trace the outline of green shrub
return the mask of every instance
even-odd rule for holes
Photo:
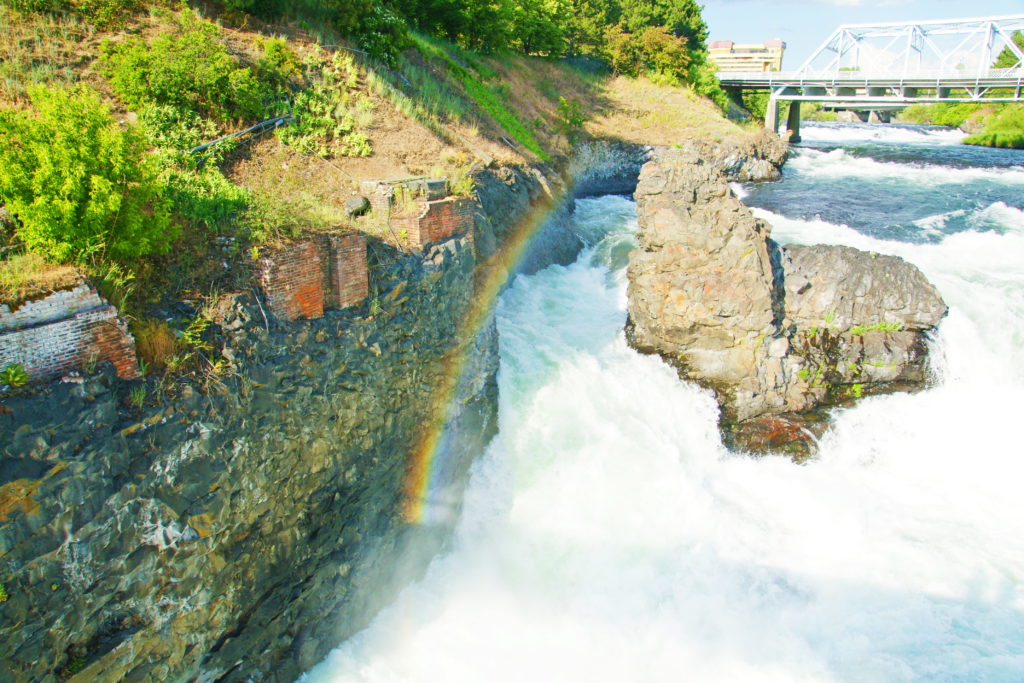
[[[287,87],[291,77],[301,75],[301,60],[284,39],[269,38],[262,42],[263,56],[257,64],[257,71],[262,79],[267,81],[278,88],[283,89]]]
[[[306,154],[315,154],[322,157],[339,156],[365,157],[371,154],[372,150],[368,136],[361,130],[371,117],[372,102],[366,95],[357,95],[355,89],[358,84],[358,72],[350,56],[337,52],[325,60],[318,56],[311,58],[310,70],[320,72],[312,86],[296,94],[292,110],[298,120],[290,126],[279,128],[277,134],[283,142]]]
[[[567,137],[571,143],[575,143],[583,133],[583,125],[587,118],[583,107],[577,99],[568,100],[560,96],[558,99],[557,114],[557,128],[559,132]]]
[[[261,118],[276,95],[272,85],[260,81],[250,68],[240,66],[221,41],[218,27],[202,19],[189,9],[176,16],[176,30],[163,33],[148,41],[141,37],[131,37],[120,43],[104,42],[101,47],[100,70],[111,82],[118,95],[131,106],[138,108],[151,104],[168,105],[188,109],[221,121],[233,118],[250,119]]]
[[[142,0],[74,0],[73,9],[94,24],[101,27],[113,27],[123,25],[127,16],[142,9],[143,5]]]
[[[28,90],[35,112],[0,111],[0,200],[19,221],[17,234],[29,250],[57,262],[74,261],[80,263],[112,260],[126,260],[165,249],[174,234],[151,159],[145,153],[147,144],[144,136],[133,126],[121,128],[95,93],[83,87],[72,89],[33,86]]]

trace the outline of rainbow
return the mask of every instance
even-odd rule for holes
[[[442,360],[443,378],[434,391],[431,402],[431,412],[408,459],[404,486],[403,519],[409,524],[426,524],[438,521],[428,511],[441,508],[437,495],[443,482],[439,475],[442,471],[439,455],[443,452],[442,439],[454,405],[456,391],[464,374],[472,344],[490,315],[505,284],[525,254],[528,246],[552,208],[565,196],[565,189],[557,195],[536,203],[519,222],[512,233],[494,255],[477,267],[477,277],[471,302],[460,323],[455,338],[463,341]]]

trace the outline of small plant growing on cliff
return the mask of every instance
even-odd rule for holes
[[[138,412],[142,410],[147,394],[146,388],[142,385],[134,387],[130,390],[128,399],[131,406],[135,408]]]
[[[28,375],[24,367],[19,364],[8,364],[0,373],[0,384],[5,384],[12,387],[20,387],[25,385],[29,379]]]
[[[9,596],[5,586],[3,583],[0,583],[0,603],[6,602],[8,600]]]
[[[898,322],[880,322],[870,325],[862,325],[853,327],[849,329],[848,334],[856,336],[860,336],[869,331],[902,331],[904,328],[902,324]]]

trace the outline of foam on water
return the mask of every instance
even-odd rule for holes
[[[803,149],[787,162],[787,171],[814,175],[818,179],[854,177],[860,179],[884,179],[929,186],[953,185],[976,181],[981,181],[1024,186],[1024,169],[1016,167],[1006,168],[955,168],[939,165],[913,165],[902,163],[882,162],[866,157],[856,157],[841,149],[835,149],[827,152],[813,149]]]
[[[665,363],[627,348],[621,332],[625,316],[624,251],[635,228],[628,199],[609,197],[580,201],[579,215],[589,247],[575,264],[519,278],[501,300],[500,434],[475,465],[455,545],[365,631],[344,644],[305,677],[306,681],[781,681],[1020,680],[1024,675],[1024,521],[1019,502],[1024,469],[1017,430],[1024,395],[1024,213],[995,204],[971,217],[985,225],[926,245],[873,239],[842,225],[792,220],[762,211],[780,242],[828,242],[901,255],[923,269],[952,307],[933,343],[938,386],[922,393],[873,397],[839,413],[817,459],[801,467],[783,458],[752,458],[726,453],[715,429],[717,409],[709,393],[679,379]]]
[[[801,136],[805,144],[818,142],[839,143],[872,142],[897,143],[911,143],[933,145],[951,145],[960,143],[967,135],[958,129],[913,127],[896,124],[881,125],[877,124],[835,124],[816,122],[805,122],[801,128]],[[779,134],[786,133],[783,126]]]

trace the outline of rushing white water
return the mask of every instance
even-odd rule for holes
[[[819,178],[829,179],[848,178],[855,175],[858,179],[883,179],[931,186],[954,185],[977,180],[1017,185],[1024,185],[1024,169],[1018,167],[1010,168],[952,168],[937,165],[925,166],[913,166],[901,163],[882,162],[869,158],[852,156],[842,149],[835,149],[828,152],[808,149],[788,162],[790,169],[799,172],[812,172]]]
[[[1024,465],[1017,429],[1024,395],[1024,213],[1000,203],[972,213],[973,227],[925,245],[879,240],[838,224],[788,219],[762,210],[780,241],[840,243],[902,256],[922,267],[952,308],[933,342],[937,385],[924,393],[873,397],[837,413],[818,458],[802,466],[779,457],[754,458],[726,453],[715,428],[716,407],[710,394],[683,382],[657,358],[634,353],[624,342],[625,262],[635,225],[632,202],[616,196],[580,201],[576,221],[592,246],[571,267],[554,267],[516,281],[501,300],[500,434],[476,465],[454,547],[368,629],[341,646],[305,677],[311,682],[474,681],[1018,681],[1024,679],[1024,518],[1020,504]],[[936,215],[930,229],[941,232],[945,218]]]
[[[952,145],[960,142],[967,134],[955,129],[939,128],[929,128],[893,125],[858,124],[824,125],[805,124],[801,131],[801,136],[805,143],[824,142],[850,142],[873,141],[892,143],[915,143]],[[784,125],[779,132],[785,134]]]

